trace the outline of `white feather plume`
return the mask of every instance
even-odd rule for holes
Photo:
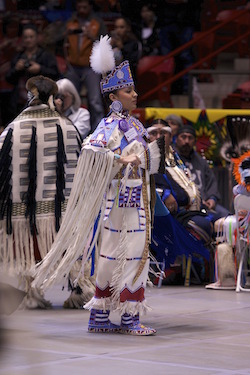
[[[100,41],[96,41],[93,46],[90,58],[90,65],[91,67],[96,73],[104,75],[109,72],[113,70],[115,67],[115,60],[113,51],[110,43],[111,39],[108,35],[104,35],[106,36],[101,36]]]

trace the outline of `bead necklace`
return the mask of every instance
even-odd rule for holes
[[[170,145],[168,154],[166,157],[166,169],[174,179],[177,179],[176,183],[178,183],[185,189],[189,196],[190,200],[190,206],[195,205],[198,210],[200,205],[199,202],[200,198],[200,194],[194,182],[190,179],[190,175],[187,168],[179,156],[178,153],[175,152],[171,146]]]

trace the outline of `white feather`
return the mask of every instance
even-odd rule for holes
[[[105,74],[111,71],[115,68],[115,60],[113,51],[110,43],[111,39],[108,35],[104,35],[106,36],[101,36],[100,41],[97,41],[94,43],[90,58],[90,65],[91,67],[96,73],[101,74]]]

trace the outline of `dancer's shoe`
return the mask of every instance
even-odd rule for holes
[[[142,325],[139,320],[139,314],[133,316],[129,314],[124,314],[122,317],[121,321],[120,330],[119,332],[123,334],[138,336],[148,336],[156,334],[157,331],[153,328]]]
[[[109,311],[98,310],[92,309],[90,315],[88,326],[88,332],[93,333],[114,333],[119,332],[120,327],[119,326],[114,324],[108,319],[109,315]]]

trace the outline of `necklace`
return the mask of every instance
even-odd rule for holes
[[[200,195],[196,185],[190,178],[187,168],[179,156],[173,149],[170,145],[168,154],[166,157],[166,169],[172,177],[187,193],[189,197],[190,201],[189,205],[189,209],[200,209]]]
[[[168,153],[166,150],[166,154],[165,161],[167,166],[170,167],[175,167],[176,165],[176,161],[174,157],[174,155],[172,151],[172,148],[170,148],[172,146],[170,146],[168,151]]]
[[[130,128],[129,121],[129,116],[128,112],[125,113],[124,111],[123,113],[114,111],[111,113],[114,113],[115,116],[110,115],[113,117],[121,118],[120,119],[118,122],[118,126],[120,130],[124,133],[126,133],[129,129]]]
[[[113,110],[111,114],[111,115],[114,114],[118,117],[125,119],[129,117],[129,111],[125,110],[121,111],[123,112],[115,111]]]

